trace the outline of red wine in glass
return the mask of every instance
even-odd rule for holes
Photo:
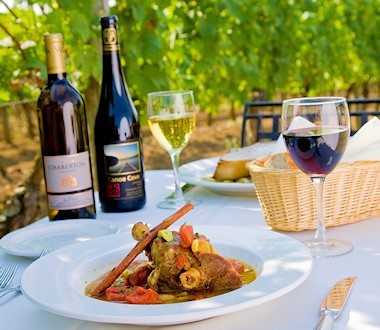
[[[321,96],[290,99],[283,101],[281,123],[284,142],[292,158],[300,169],[310,177],[314,188],[315,198],[315,209],[316,227],[315,238],[304,241],[314,258],[330,257],[342,255],[352,250],[352,243],[336,239],[327,239],[323,210],[323,188],[326,176],[337,166],[343,155],[349,138],[350,124],[350,119],[348,105],[345,98],[332,96]]]
[[[301,170],[312,177],[324,177],[332,171],[337,165],[342,157],[343,156],[349,135],[348,128],[339,126],[335,127],[330,127],[316,126],[307,128],[297,129],[287,131],[283,134],[286,146],[294,161]]]

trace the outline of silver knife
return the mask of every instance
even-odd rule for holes
[[[343,308],[351,290],[357,278],[356,276],[351,276],[353,277],[348,277],[340,281],[336,284],[334,286],[327,295],[321,304],[320,309],[320,318],[318,324],[314,328],[314,330],[326,330],[331,329],[334,320],[339,314]]]

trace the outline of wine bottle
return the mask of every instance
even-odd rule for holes
[[[129,93],[120,61],[118,32],[117,27],[117,16],[107,16],[101,18],[103,54],[103,72],[101,93],[98,111],[95,122],[95,138],[97,171],[99,195],[102,211],[107,212],[127,212],[142,208],[146,202],[142,141],[140,135],[140,126],[137,113]]]
[[[46,190],[48,214],[50,220],[56,220],[86,218],[96,218],[96,212],[94,200],[94,194],[86,117],[84,100],[80,94],[70,83],[66,76],[66,71],[64,59],[62,34],[46,34],[44,38],[45,43],[48,79],[47,84],[42,90],[37,102],[37,111]]]

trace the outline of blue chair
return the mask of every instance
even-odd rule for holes
[[[254,121],[253,128],[253,142],[257,142],[265,140],[277,140],[281,131],[281,111],[282,101],[259,101],[257,102],[247,102],[244,108],[241,139],[241,146],[243,147],[247,145],[247,125],[248,121],[252,120]],[[355,134],[359,128],[374,116],[380,116],[380,111],[369,111],[361,110],[351,111],[350,109],[351,123],[357,119],[358,119],[351,128],[351,135]],[[347,102],[349,106],[355,104],[363,105],[364,104],[380,104],[380,98],[376,98],[374,99],[348,99]],[[270,113],[265,109],[278,107],[280,109],[275,113]],[[268,120],[270,123],[270,130],[265,130],[268,126]],[[263,127],[265,120],[267,125]]]

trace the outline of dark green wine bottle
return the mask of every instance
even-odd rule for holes
[[[146,202],[142,141],[140,135],[140,126],[136,109],[129,94],[120,62],[119,49],[119,42],[116,16],[107,16],[101,18],[103,53],[103,73],[101,94],[98,111],[95,122],[95,139],[99,196],[102,210],[106,212],[124,212],[136,210],[142,208]]]
[[[45,43],[48,78],[47,84],[43,89],[37,101],[37,112],[39,124],[40,139],[47,197],[48,217],[52,220],[74,219],[81,218],[96,218],[96,214],[90,156],[85,106],[82,96],[70,83],[67,78],[63,50],[62,34],[46,34],[44,38]]]

